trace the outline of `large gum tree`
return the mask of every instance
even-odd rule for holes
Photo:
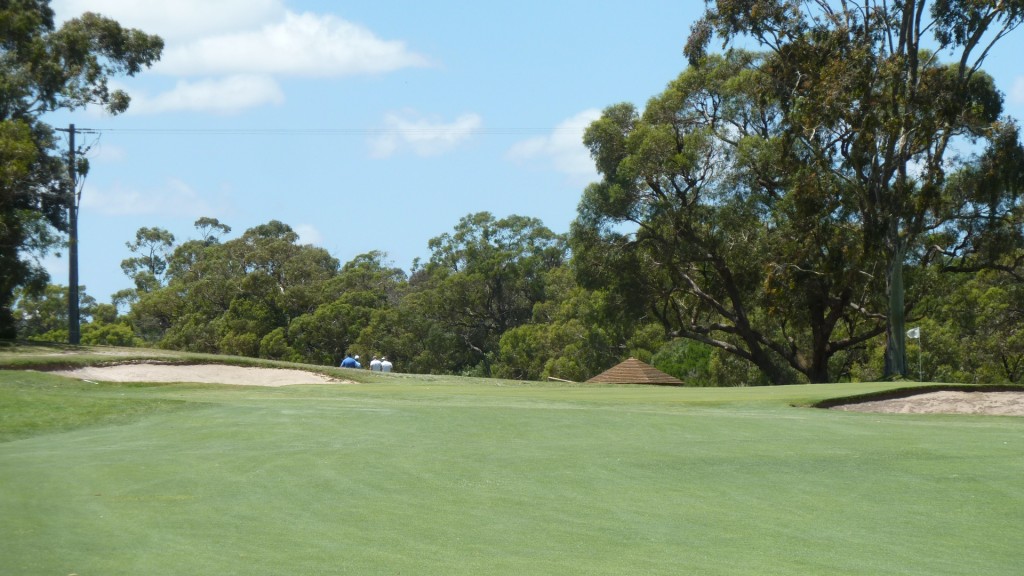
[[[768,53],[762,68],[773,81],[764,88],[779,105],[790,150],[803,156],[806,165],[831,176],[843,186],[818,190],[823,198],[841,193],[843,203],[852,202],[864,253],[878,253],[884,261],[886,337],[885,376],[906,376],[905,315],[913,304],[906,299],[905,267],[939,256],[958,260],[992,243],[991,237],[1010,238],[1004,247],[1020,249],[1020,171],[1006,166],[986,166],[983,171],[1006,176],[977,183],[979,159],[973,150],[983,149],[982,160],[1020,158],[1016,123],[1002,116],[1002,97],[981,67],[993,46],[1017,28],[1024,17],[1024,0],[838,0],[708,0],[705,15],[693,27],[685,50],[693,67],[706,62],[709,48],[717,36],[724,48],[755,43]]]
[[[784,113],[778,99],[768,94],[772,78],[763,71],[764,56],[736,50],[727,56],[714,56],[683,72],[663,93],[651,99],[642,114],[629,104],[612,105],[584,136],[603,178],[585,191],[572,235],[575,267],[583,284],[610,288],[624,296],[624,305],[645,309],[674,335],[695,340],[755,365],[768,383],[779,384],[796,381],[827,382],[844,369],[865,342],[885,331],[872,274],[864,272],[878,265],[857,240],[854,207],[840,194],[823,195],[820,191],[840,189],[845,183],[831,175],[808,168],[785,134]]]

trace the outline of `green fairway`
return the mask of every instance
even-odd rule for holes
[[[884,384],[718,389],[559,385],[439,377],[381,376],[357,385],[319,385],[270,388],[206,385],[91,384],[25,371],[0,371],[0,547],[0,574],[30,575],[530,574],[915,575],[1018,575],[1024,565],[1024,418],[861,414],[791,407],[833,397],[892,388]]]

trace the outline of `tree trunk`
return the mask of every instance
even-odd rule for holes
[[[904,286],[903,277],[905,246],[899,241],[891,257],[887,279],[888,310],[887,321],[887,340],[886,345],[884,379],[907,376],[906,358],[904,304]]]
[[[771,385],[781,385],[793,383],[787,379],[788,374],[775,363],[772,358],[752,335],[748,333],[744,339],[747,343],[750,353],[749,361],[753,363],[769,381]]]
[[[832,382],[829,371],[829,357],[825,349],[819,342],[815,342],[814,347],[812,364],[804,372],[810,383],[815,384]]]

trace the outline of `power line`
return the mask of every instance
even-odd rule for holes
[[[147,135],[229,135],[290,136],[360,136],[406,134],[442,134],[452,130],[447,127],[359,128],[209,128],[197,129],[163,128],[156,127],[152,128],[77,128],[78,133],[111,133]],[[485,128],[470,131],[474,134],[485,135],[529,135],[584,131],[588,126],[579,126],[561,126],[553,128]]]

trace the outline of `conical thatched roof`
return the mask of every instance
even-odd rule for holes
[[[634,358],[629,359],[588,380],[587,382],[598,383],[648,384],[671,385],[685,385],[682,381]]]

